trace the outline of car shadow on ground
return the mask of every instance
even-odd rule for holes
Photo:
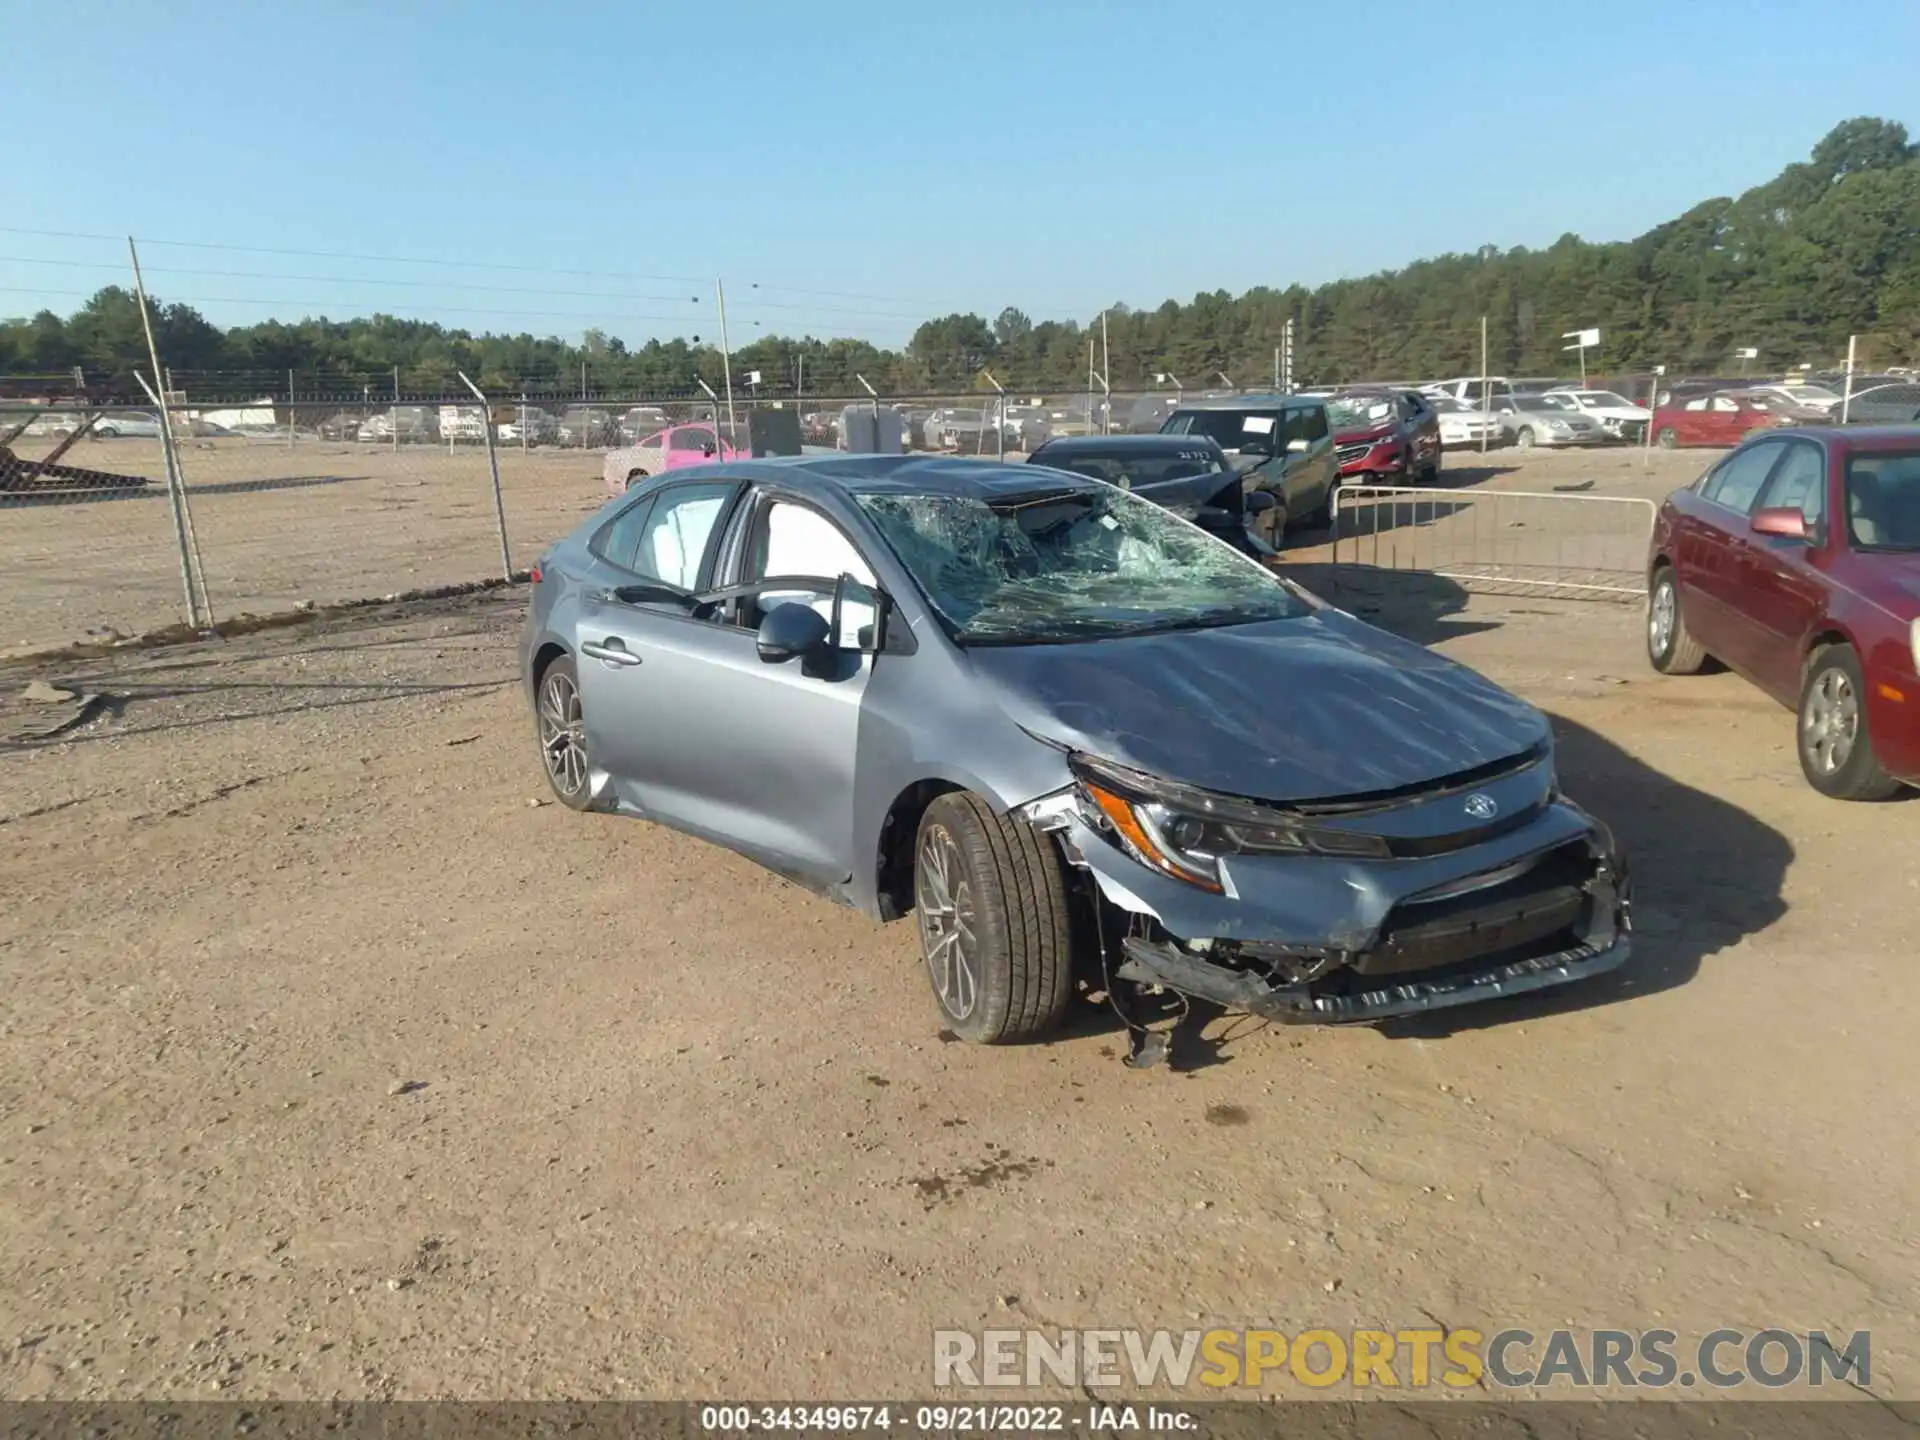
[[[1359,563],[1295,562],[1280,566],[1281,574],[1323,599],[1372,624],[1427,647],[1451,638],[1498,628],[1500,622],[1456,619],[1467,606],[1471,593],[1458,582],[1428,572],[1394,570]]]
[[[1593,730],[1560,716],[1550,716],[1556,736],[1559,773],[1567,794],[1610,826],[1626,855],[1633,881],[1634,953],[1621,969],[1593,980],[1535,994],[1435,1012],[1382,1026],[1382,1033],[1395,1038],[1430,1038],[1611,1004],[1683,986],[1695,977],[1706,960],[1775,924],[1788,910],[1781,888],[1795,852],[1787,836],[1737,806],[1685,784],[1638,759]]]

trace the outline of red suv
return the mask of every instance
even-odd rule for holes
[[[1440,480],[1442,449],[1439,416],[1430,399],[1418,392],[1366,387],[1339,392],[1326,401],[1335,436],[1335,454],[1341,481],[1432,486]]]
[[[1749,439],[1693,484],[1669,496],[1656,519],[1649,559],[1648,650],[1653,667],[1666,674],[1697,673],[1711,656],[1798,711],[1799,758],[1809,784],[1829,797],[1864,800],[1888,798],[1903,784],[1920,786],[1920,426],[1849,429],[1782,429]]]

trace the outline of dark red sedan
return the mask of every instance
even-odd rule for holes
[[[1886,799],[1903,784],[1920,786],[1920,426],[1854,429],[1816,428],[1774,430],[1747,440],[1692,485],[1667,497],[1655,524],[1649,560],[1648,648],[1653,667],[1666,674],[1694,674],[1712,657],[1798,711],[1799,757],[1808,782],[1824,794],[1843,799]]]

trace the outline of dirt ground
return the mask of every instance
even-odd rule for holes
[[[458,584],[499,576],[502,569],[490,474],[479,445],[386,447],[334,442],[223,438],[181,442],[190,516],[214,615],[222,620]],[[104,627],[132,637],[185,619],[183,584],[158,442],[128,438],[78,443],[62,463],[149,479],[144,489],[48,503],[0,497],[0,657],[70,644]],[[1369,514],[1356,514],[1356,552],[1373,565],[1466,562],[1493,543],[1504,562],[1525,561],[1533,573],[1567,575],[1579,567],[1636,568],[1648,521],[1643,513],[1588,504],[1570,533],[1548,532],[1536,504],[1469,508],[1451,519],[1428,504],[1400,508],[1380,536]],[[1445,483],[1503,490],[1545,490],[1586,484],[1594,494],[1657,496],[1699,473],[1708,453],[1613,449],[1584,453],[1509,451],[1450,453]],[[605,501],[599,451],[501,448],[502,499],[513,565],[521,569]],[[19,444],[21,456],[36,459],[52,441]]]
[[[1124,1034],[1091,1005],[1064,1039],[1001,1051],[942,1043],[910,923],[878,928],[692,839],[547,803],[511,653],[523,601],[511,591],[96,661],[0,667],[0,1219],[0,1395],[11,1397],[825,1397],[928,1394],[932,1330],[946,1326],[1606,1327],[1871,1330],[1874,1392],[1919,1396],[1919,1162],[1911,1138],[1920,983],[1914,964],[1916,802],[1847,807],[1815,796],[1796,772],[1789,716],[1730,675],[1665,680],[1646,671],[1632,608],[1381,583],[1347,602],[1492,673],[1555,716],[1567,789],[1615,826],[1636,863],[1638,952],[1626,973],[1582,989],[1384,1032],[1293,1030],[1219,1018],[1185,1071],[1124,1069]],[[35,678],[101,697],[71,730],[33,741],[77,712],[15,698]],[[1572,475],[1602,457],[1551,457],[1531,470]]]

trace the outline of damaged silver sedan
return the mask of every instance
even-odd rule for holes
[[[1141,996],[1172,992],[1290,1022],[1363,1023],[1568,983],[1618,967],[1628,955],[1628,878],[1608,830],[1559,792],[1546,717],[1477,673],[1327,605],[1216,538],[1131,493],[1064,473],[951,458],[840,456],[735,461],[672,472],[621,496],[540,561],[521,655],[543,763],[564,804],[646,818],[716,842],[882,921],[913,915],[943,1022],[962,1038],[989,1044],[1038,1036],[1059,1022],[1078,990],[1105,992],[1128,1017]],[[793,983],[778,955],[755,968]]]

